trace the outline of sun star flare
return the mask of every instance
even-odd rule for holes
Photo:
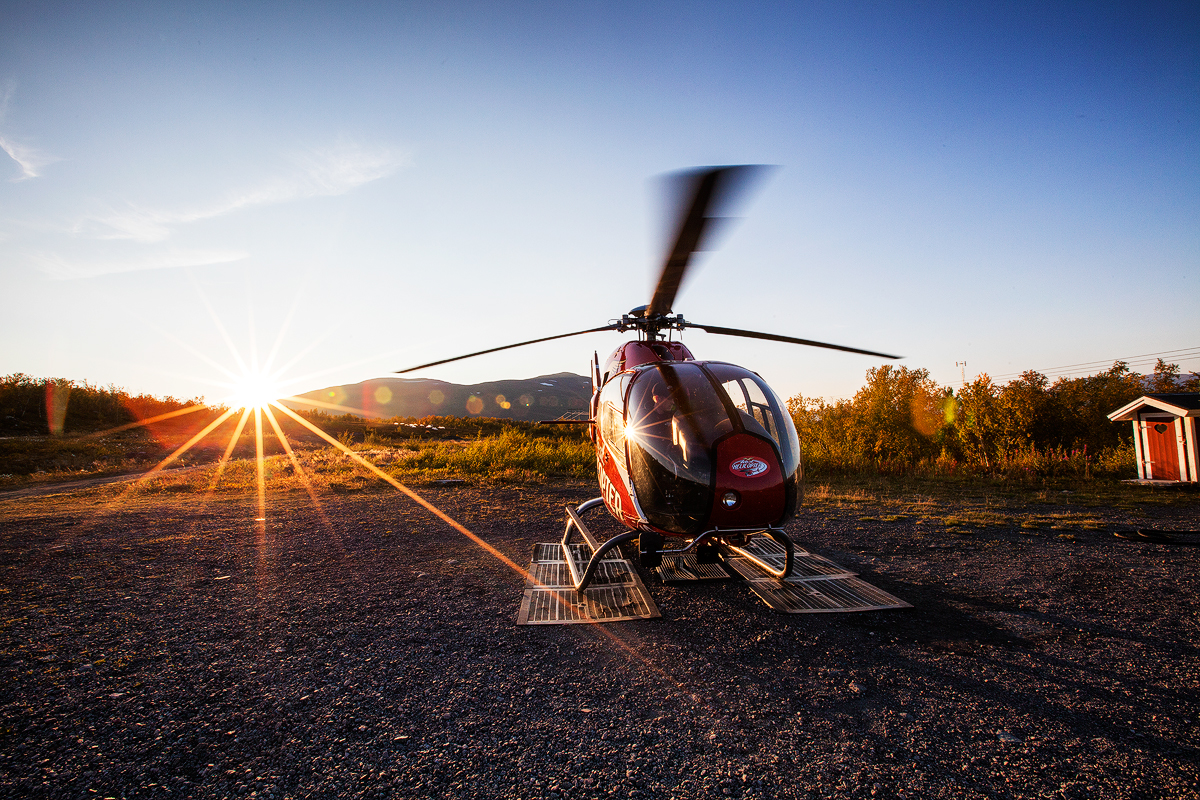
[[[227,403],[231,408],[256,410],[264,408],[288,393],[281,389],[280,384],[267,375],[258,373],[246,373],[232,386],[232,393],[228,399]]]

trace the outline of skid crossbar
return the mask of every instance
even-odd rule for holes
[[[782,581],[786,579],[791,575],[794,561],[794,545],[784,531],[773,528],[769,528],[760,531],[780,544],[785,549],[785,561],[782,569],[777,569],[757,554],[744,548],[730,545],[729,549],[741,557],[745,558],[777,580]]]
[[[582,593],[591,582],[601,561],[608,552],[624,543],[638,538],[640,532],[632,531],[616,536],[601,544],[591,533],[581,519],[581,514],[604,503],[602,498],[595,498],[582,504],[577,508],[566,507],[568,518],[561,544],[565,561],[571,576],[573,587],[576,591]],[[593,553],[581,575],[570,548],[571,530],[576,528]]]

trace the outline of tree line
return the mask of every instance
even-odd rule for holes
[[[57,379],[37,379],[23,373],[15,373],[0,378],[0,427],[12,432],[35,433],[100,430],[154,417],[204,402],[202,398],[179,400],[172,397],[156,397],[144,394],[133,395],[116,386],[100,387],[88,383]]]
[[[938,474],[970,473],[1006,476],[1106,475],[1128,477],[1135,469],[1130,425],[1110,422],[1107,414],[1149,392],[1200,391],[1200,377],[1181,382],[1178,366],[1159,359],[1152,374],[1143,376],[1118,360],[1109,370],[1084,378],[1060,378],[1051,384],[1046,376],[1031,370],[1001,386],[984,373],[962,386],[958,393],[931,380],[928,370],[887,365],[866,371],[866,383],[852,399],[831,402],[797,395],[786,401],[799,435],[808,474],[864,472]]]
[[[983,373],[956,391],[937,384],[925,369],[887,366],[867,370],[865,385],[851,398],[829,402],[797,395],[786,401],[800,439],[806,470],[810,476],[837,473],[929,474],[982,474],[1002,476],[1130,476],[1136,472],[1129,425],[1110,422],[1106,414],[1149,392],[1200,391],[1200,377],[1181,380],[1179,367],[1159,359],[1151,375],[1140,375],[1119,360],[1107,371],[1084,378],[1060,378],[1051,383],[1046,376],[1031,370],[1002,385]],[[56,379],[36,379],[20,372],[0,378],[0,428],[16,433],[77,432],[105,430],[203,403],[202,397],[188,400],[129,393],[122,388]],[[215,411],[178,419],[178,424],[194,425]]]

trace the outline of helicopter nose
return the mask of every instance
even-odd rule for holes
[[[716,489],[710,525],[726,528],[743,528],[773,525],[783,516],[786,502],[785,476],[773,446],[765,440],[748,433],[738,433],[723,440],[717,445],[716,472]]]

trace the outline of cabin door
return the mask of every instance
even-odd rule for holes
[[[1175,420],[1145,420],[1146,443],[1150,462],[1150,477],[1155,480],[1180,480],[1180,469],[1177,444],[1176,425]]]

